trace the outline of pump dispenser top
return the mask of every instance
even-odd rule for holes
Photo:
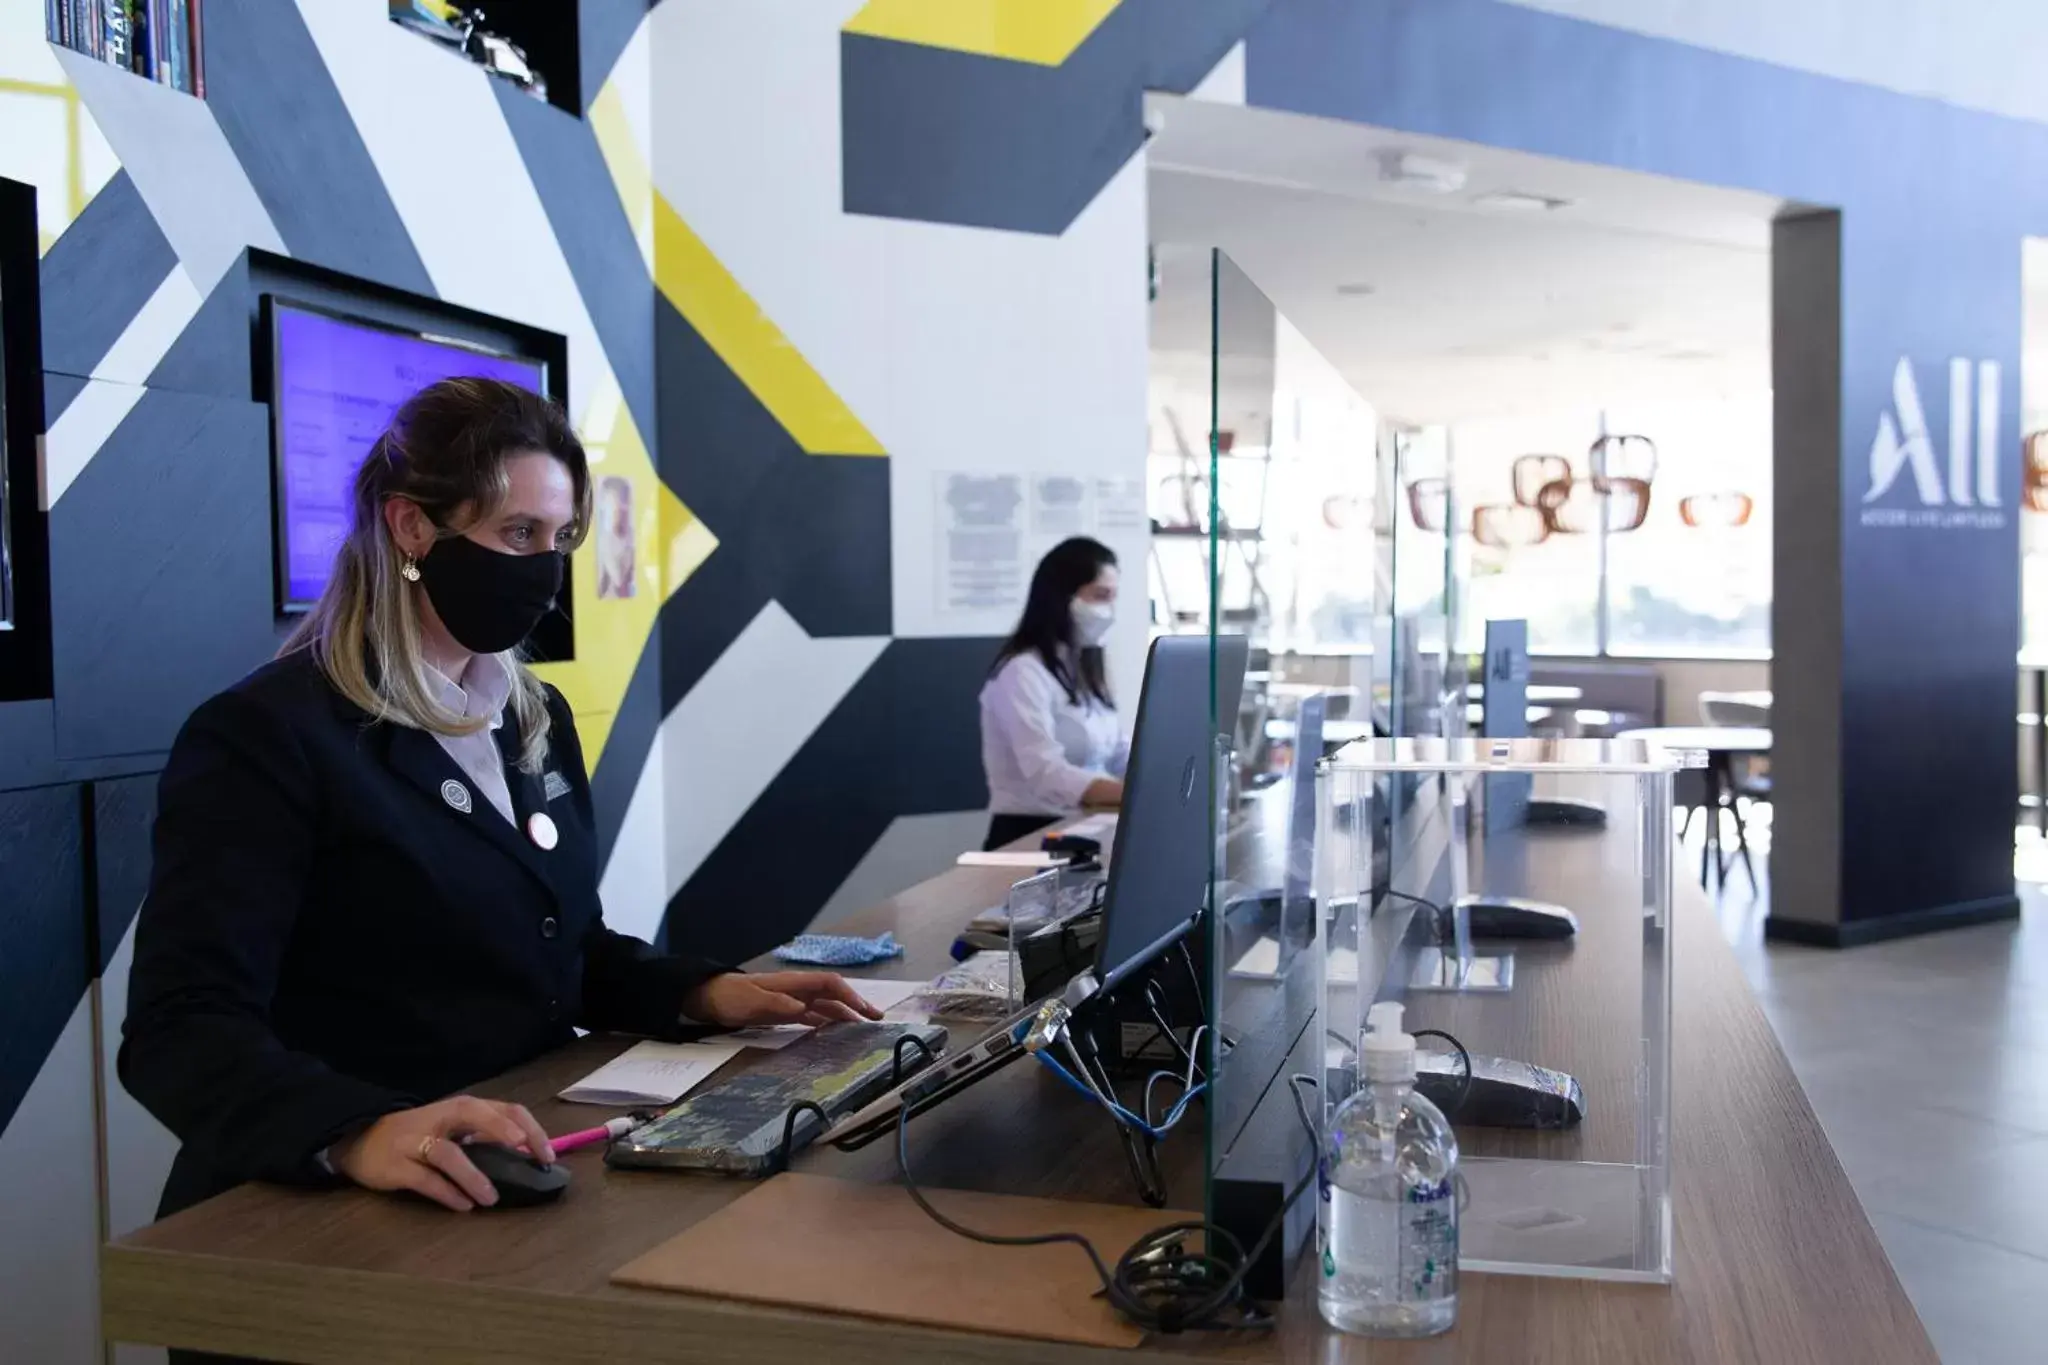
[[[1362,1042],[1361,1051],[1366,1080],[1370,1083],[1412,1083],[1417,1075],[1415,1039],[1402,1030],[1404,1006],[1397,1002],[1382,1002],[1369,1007],[1367,1018],[1367,1032]]]

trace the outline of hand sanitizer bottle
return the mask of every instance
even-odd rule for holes
[[[1324,1320],[1343,1331],[1376,1337],[1419,1338],[1448,1331],[1456,1318],[1458,1241],[1455,1179],[1458,1151],[1455,1136],[1441,1111],[1414,1090],[1416,1041],[1402,1030],[1403,1006],[1389,1002],[1372,1006],[1360,1052],[1363,1086],[1332,1115],[1324,1141],[1319,1210],[1319,1305]]]

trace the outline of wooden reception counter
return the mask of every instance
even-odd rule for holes
[[[1675,910],[1675,1284],[1665,1287],[1470,1274],[1463,1280],[1458,1327],[1432,1342],[1400,1344],[1345,1338],[1320,1325],[1311,1274],[1300,1274],[1272,1332],[1152,1338],[1136,1355],[613,1286],[612,1272],[743,1195],[751,1186],[713,1177],[607,1170],[595,1148],[566,1157],[575,1180],[563,1202],[547,1208],[460,1216],[392,1196],[245,1186],[108,1246],[102,1255],[105,1337],[316,1365],[420,1360],[442,1365],[616,1365],[620,1362],[717,1362],[721,1365],[900,1365],[1089,1360],[1355,1362],[1612,1362],[1616,1365],[1835,1362],[1930,1365],[1938,1359],[1702,896],[1681,877]],[[912,1157],[922,1184],[1114,1203],[1135,1201],[1110,1125],[1033,1066],[1005,1071],[912,1126]],[[863,935],[892,930],[909,951],[880,974],[923,980],[944,968],[952,936],[973,913],[1000,900],[1013,873],[959,868],[903,893],[844,926]],[[625,1043],[593,1036],[476,1090],[527,1103],[554,1133],[588,1125],[592,1110],[550,1098]],[[851,1153],[814,1149],[798,1157],[797,1170],[884,1184],[895,1179],[890,1143]],[[1193,1122],[1162,1149],[1176,1204],[1200,1206],[1203,1142]]]

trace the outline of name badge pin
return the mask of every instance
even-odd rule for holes
[[[560,841],[556,823],[545,813],[534,813],[527,822],[528,834],[534,844],[543,851],[552,851]]]
[[[441,794],[445,803],[454,810],[465,815],[472,812],[472,798],[466,786],[456,780],[448,779],[441,786]]]

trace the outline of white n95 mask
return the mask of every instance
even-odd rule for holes
[[[1100,646],[1115,620],[1114,605],[1086,601],[1078,598],[1071,603],[1071,617],[1076,643],[1083,648]]]

